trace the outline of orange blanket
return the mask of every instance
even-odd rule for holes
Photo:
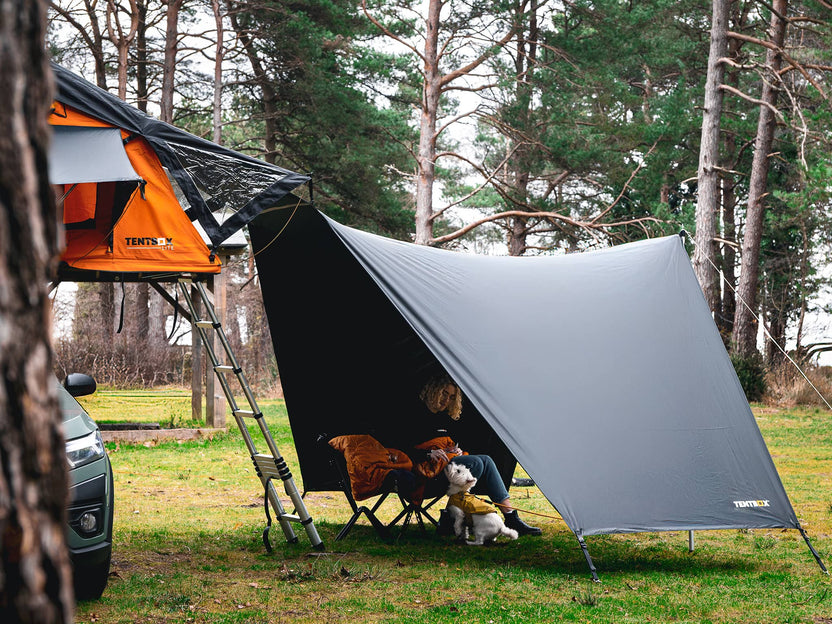
[[[363,500],[374,496],[378,491],[388,473],[394,469],[412,470],[412,462],[405,453],[396,449],[388,449],[370,435],[362,434],[337,436],[328,443],[334,448],[342,452],[345,458],[353,495],[356,500]]]
[[[416,472],[427,479],[431,479],[437,476],[442,472],[449,462],[443,459],[437,458],[435,459],[427,459],[421,462],[416,465]],[[436,449],[440,449],[445,450],[449,460],[451,460],[459,454],[450,452],[450,449],[456,448],[456,444],[450,437],[444,436],[439,436],[416,446],[415,448],[428,451]],[[462,454],[468,454],[463,452]]]

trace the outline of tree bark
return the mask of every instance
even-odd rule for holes
[[[515,8],[516,24],[528,20],[528,34],[522,29],[518,30],[514,62],[515,66],[515,95],[518,113],[517,124],[523,136],[531,131],[532,97],[532,88],[533,74],[537,58],[537,41],[539,34],[537,20],[538,0],[531,0],[529,11],[525,15],[524,2],[518,2]],[[528,204],[528,189],[530,178],[528,157],[529,147],[523,137],[514,140],[523,144],[517,145],[508,161],[508,172],[513,195],[518,203],[507,208],[523,210]],[[529,228],[527,218],[515,217],[510,220],[508,243],[509,254],[513,256],[523,255],[526,251]]]
[[[271,80],[264,68],[251,35],[241,25],[237,16],[235,4],[232,0],[226,0],[227,13],[233,29],[252,67],[255,78],[255,84],[261,89],[265,131],[264,143],[265,149],[264,159],[268,162],[274,164],[277,159],[276,125],[277,111],[277,97]]]
[[[136,79],[137,107],[143,112],[147,113],[148,97],[148,68],[147,33],[147,0],[137,0],[138,22],[136,38]]]
[[[223,79],[224,41],[224,29],[222,8],[219,0],[212,0],[212,11],[215,19],[216,29],[216,46],[214,62],[213,114],[213,129],[212,136],[215,143],[222,144],[222,101]]]
[[[178,19],[183,0],[167,0],[166,27],[163,63],[162,84],[160,107],[160,120],[172,124],[174,117],[174,105],[176,58],[178,47]]]
[[[138,29],[139,15],[136,0],[129,0],[129,11],[125,9],[118,0],[107,0],[106,13],[106,20],[109,39],[117,49],[118,61],[117,73],[118,77],[118,98],[126,100],[129,48],[135,38]],[[125,31],[120,18],[121,13],[126,13],[129,23],[129,28]]]
[[[736,203],[735,182],[723,177],[722,184],[722,223],[723,239],[727,242],[722,245],[721,260],[721,266],[726,286],[722,290],[720,308],[721,312],[717,317],[717,323],[726,345],[729,345],[736,307],[736,251],[734,245],[736,241],[736,232],[735,213]],[[733,148],[729,146],[727,151],[731,152]]]
[[[736,308],[732,339],[733,352],[743,356],[748,356],[756,352],[757,323],[751,311],[757,309],[757,294],[759,279],[759,264],[770,154],[776,125],[776,120],[772,109],[776,102],[777,93],[772,84],[773,76],[779,71],[781,64],[781,50],[785,37],[786,21],[780,16],[786,16],[787,0],[773,0],[770,30],[770,42],[774,45],[766,52],[766,79],[763,84],[757,131],[749,185],[749,191],[745,230],[742,244],[741,271],[737,295],[746,305],[738,304]]]
[[[736,181],[732,175],[724,175],[721,179],[722,209],[722,237],[725,242],[721,245],[720,264],[725,285],[721,290],[720,312],[715,318],[726,348],[730,348],[736,305],[736,294],[737,281],[736,277],[737,259],[736,244],[737,240],[736,211],[737,204]],[[735,135],[729,132],[725,137],[723,168],[735,171],[739,154]],[[739,69],[728,67],[723,81],[737,89],[739,85]],[[733,4],[731,18],[734,27],[739,27],[745,21],[745,13]],[[739,53],[742,43],[731,38],[728,43],[728,58],[735,59]]]
[[[73,606],[71,572],[65,540],[67,492],[65,450],[52,368],[50,308],[46,285],[53,276],[57,251],[58,221],[53,194],[47,178],[48,113],[51,102],[50,71],[45,51],[46,7],[41,0],[0,0],[0,121],[0,545],[0,622],[71,622]]]
[[[114,284],[109,282],[101,282],[98,286],[99,306],[102,322],[102,329],[107,342],[112,341],[114,336],[116,327],[115,312],[115,299]]]
[[[698,199],[696,211],[696,228],[693,266],[711,312],[718,310],[720,302],[718,276],[715,266],[716,256],[716,223],[720,201],[718,164],[719,160],[720,130],[723,96],[720,88],[724,77],[724,66],[721,60],[725,57],[727,49],[727,25],[729,0],[713,0],[712,20],[699,160],[698,175]]]
[[[431,244],[433,237],[433,188],[435,180],[436,140],[436,129],[442,77],[439,70],[439,61],[438,38],[440,22],[441,0],[429,0],[425,24],[424,75],[419,144],[416,158],[417,168],[415,226],[415,243],[425,245]]]

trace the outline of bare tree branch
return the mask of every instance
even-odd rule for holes
[[[655,149],[661,137],[655,141],[636,168],[631,174],[627,181],[622,188],[615,200],[590,222],[591,226],[597,224],[599,220],[606,216],[618,203],[628,188],[630,184],[636,176],[645,165],[646,160]]]
[[[610,223],[596,224],[578,221],[555,212],[530,212],[513,210],[503,212],[488,216],[468,224],[454,232],[432,239],[431,244],[436,245],[451,241],[486,223],[513,217],[528,218],[538,218],[561,222],[587,231],[596,230],[602,230],[629,225],[642,224],[649,222],[662,223],[660,219],[653,217],[641,217],[629,220]]]
[[[802,65],[790,56],[785,50],[771,42],[763,40],[731,31],[728,31],[728,36],[738,40],[756,44],[776,52],[790,65],[804,76],[804,78],[814,86],[825,100],[829,101],[829,98],[823,89]]]
[[[371,15],[366,5],[366,0],[362,0],[361,4],[364,15],[386,36],[396,41],[411,51],[425,63],[425,57],[416,47],[402,39],[391,31],[378,20]]]
[[[741,91],[729,85],[723,84],[720,89],[734,94],[743,99],[756,105],[768,107],[779,119],[785,121],[781,112],[773,105],[748,95]]]

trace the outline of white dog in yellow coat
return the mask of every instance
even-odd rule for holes
[[[493,542],[498,535],[503,535],[513,540],[518,538],[518,532],[505,526],[504,522],[493,505],[479,499],[469,492],[478,481],[466,466],[451,462],[446,467],[444,472],[449,482],[448,494],[449,498],[447,508],[454,521],[454,532],[456,536],[470,545],[480,545]],[[474,541],[468,543],[469,525],[473,527]]]

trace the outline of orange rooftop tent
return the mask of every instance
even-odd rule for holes
[[[214,250],[263,210],[294,199],[290,192],[310,178],[222,147],[155,119],[54,63],[58,94],[49,119],[53,129],[49,174],[62,208],[67,241],[59,272],[60,279],[73,281],[157,279],[183,273],[219,273],[221,264]],[[194,224],[198,222],[208,239],[207,244]]]

